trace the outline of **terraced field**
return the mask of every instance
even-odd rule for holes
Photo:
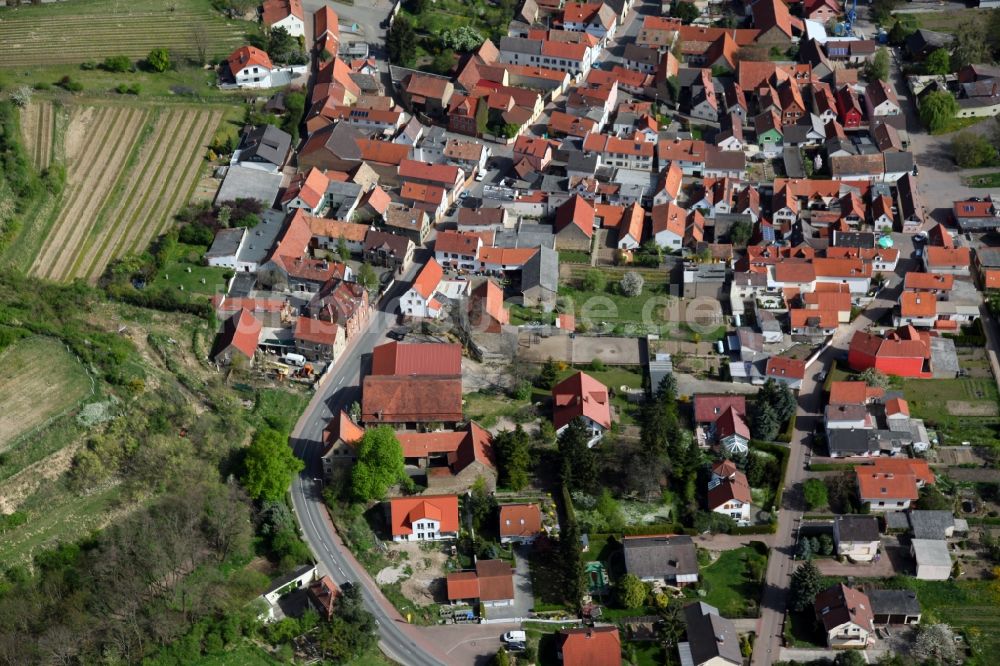
[[[78,277],[96,281],[110,261],[127,253],[144,250],[155,237],[167,229],[176,211],[188,201],[202,165],[202,153],[222,119],[224,111],[211,108],[102,106],[76,108],[72,114],[66,140],[67,186],[54,219],[43,224],[47,229],[30,271],[33,275],[66,282]]]
[[[156,0],[76,0],[64,2],[0,10],[0,44],[6,45],[0,67],[17,67],[80,63],[88,60],[99,61],[110,55],[124,55],[137,60],[143,58],[154,48],[165,47],[176,57],[196,57],[203,43],[208,59],[213,60],[224,56],[243,43],[248,24],[242,21],[229,21],[213,10],[207,0],[174,0],[167,2]]]
[[[41,171],[49,166],[52,160],[53,138],[55,119],[55,110],[51,102],[45,101],[35,101],[21,111],[21,121],[24,144],[35,168]]]

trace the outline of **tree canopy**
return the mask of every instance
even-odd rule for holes
[[[512,490],[520,490],[527,486],[530,480],[529,472],[531,464],[530,443],[530,437],[519,423],[513,431],[501,431],[494,439],[494,447],[497,454],[497,458],[499,475],[498,484]]]
[[[919,115],[922,123],[932,132],[938,132],[946,128],[954,117],[958,110],[958,105],[953,95],[946,91],[934,91],[926,95],[920,104]]]
[[[351,487],[354,498],[361,502],[382,499],[391,486],[402,481],[405,476],[405,469],[402,448],[392,428],[386,424],[376,428],[367,430],[357,446],[357,458],[352,470]]]
[[[638,577],[633,574],[626,574],[621,580],[619,584],[619,594],[620,600],[625,608],[634,609],[642,606],[647,596],[648,592],[645,584]]]
[[[790,594],[791,606],[794,611],[801,612],[811,608],[816,596],[822,590],[822,577],[818,568],[811,560],[807,560],[796,569],[791,578]]]
[[[865,66],[864,72],[865,78],[871,81],[879,80],[883,81],[887,81],[889,76],[890,61],[890,57],[886,48],[883,47],[878,49],[874,55]]]
[[[924,70],[926,74],[933,75],[942,75],[950,73],[950,55],[947,50],[943,48],[939,48],[929,54],[924,62]]]
[[[592,492],[597,484],[598,474],[597,461],[594,452],[588,447],[589,433],[582,419],[577,418],[570,422],[567,427],[558,438],[558,447],[560,458],[560,476],[563,483],[571,490],[582,490],[586,492]]]
[[[277,430],[266,428],[257,432],[247,452],[244,462],[243,484],[250,496],[255,499],[276,501],[282,499],[290,486],[294,474],[304,469],[304,463],[296,457],[288,443],[285,435]]]
[[[146,61],[147,64],[153,71],[162,73],[171,67],[171,62],[168,51],[164,48],[155,48],[149,52]]]
[[[407,67],[413,66],[415,60],[415,51],[417,44],[417,37],[413,27],[405,17],[397,16],[393,21],[392,26],[386,38],[386,44],[391,62]]]

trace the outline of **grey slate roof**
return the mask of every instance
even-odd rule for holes
[[[796,146],[784,146],[782,154],[783,163],[787,177],[797,179],[805,178],[806,174],[800,151]]]
[[[239,148],[239,161],[248,161],[265,162],[280,166],[285,162],[291,143],[291,135],[269,124],[255,127],[248,127],[244,129]]]
[[[244,236],[247,231],[245,228],[233,228],[231,229],[222,229],[217,232],[214,240],[211,246],[205,255],[206,259],[211,258],[233,256],[237,253]]]
[[[679,575],[697,574],[699,570],[697,562],[695,545],[690,537],[685,535],[630,537],[624,538],[624,550],[626,571],[643,579],[672,578]]]
[[[943,510],[914,510],[909,513],[909,520],[914,539],[945,539],[945,530],[954,526],[954,517],[952,512]]]
[[[909,529],[909,520],[906,512],[900,511],[885,512],[886,528],[888,530],[897,530],[904,531]]]
[[[684,612],[687,629],[687,640],[695,664],[702,664],[714,659],[721,659],[729,663],[738,665],[743,663],[737,632],[733,622],[720,616],[716,608],[701,602],[684,607]]]
[[[542,246],[536,254],[529,259],[522,269],[522,291],[538,286],[555,293],[558,288],[558,254],[555,250]]]
[[[271,173],[262,170],[234,165],[229,167],[223,182],[218,191],[215,202],[219,204],[240,199],[254,199],[259,201],[267,208],[272,207],[280,188],[283,177],[281,173]]]
[[[908,172],[912,171],[914,164],[913,154],[909,152],[892,151],[883,153],[885,169],[885,173],[904,172]]]
[[[910,590],[888,589],[874,589],[867,591],[873,614],[877,615],[898,615],[919,616],[922,611],[915,592]]]
[[[861,542],[879,541],[878,519],[874,516],[868,515],[837,515],[835,519],[836,532],[842,541]]]

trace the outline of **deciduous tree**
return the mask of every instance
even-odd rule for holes
[[[266,427],[255,435],[244,461],[244,471],[242,482],[249,495],[255,499],[278,500],[282,498],[289,488],[294,474],[304,469],[304,463],[296,457],[283,433]]]
[[[889,74],[890,58],[887,50],[883,47],[878,49],[874,55],[868,62],[865,67],[864,74],[866,79],[870,81],[880,80],[881,81],[887,81]]]
[[[382,499],[390,486],[400,482],[405,475],[405,468],[402,448],[392,428],[386,424],[376,428],[367,430],[357,446],[357,458],[352,471],[352,493],[355,499],[360,502]]]
[[[950,55],[947,50],[943,48],[939,48],[929,54],[924,62],[924,70],[926,74],[933,75],[942,75],[950,73]]]
[[[930,132],[938,132],[946,128],[957,112],[958,105],[953,95],[946,91],[936,91],[927,94],[920,104],[919,114],[921,121]]]
[[[623,275],[619,283],[619,287],[623,295],[630,297],[636,297],[642,294],[644,283],[644,278],[638,272],[630,271]]]
[[[806,480],[803,486],[804,496],[807,504],[810,509],[818,509],[827,505],[828,499],[827,487],[822,480],[814,478]]]
[[[168,51],[164,48],[155,48],[149,52],[146,59],[146,63],[153,71],[162,73],[171,67],[171,61]]]
[[[634,609],[642,606],[648,594],[646,586],[638,577],[633,574],[626,574],[621,580],[619,584],[619,597],[621,602],[625,608]]]

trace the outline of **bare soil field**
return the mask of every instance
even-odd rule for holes
[[[93,385],[90,377],[79,361],[59,342],[51,338],[37,337],[19,341],[0,356],[0,409],[0,452],[4,451],[17,439],[78,404],[93,392]]]
[[[84,107],[73,110],[66,133],[67,186],[57,212],[31,267],[31,274],[65,282],[80,277],[95,281],[103,272],[109,262],[127,253],[143,251],[156,236],[169,228],[175,214],[189,199],[204,165],[203,152],[223,117],[223,110],[216,108],[167,107],[158,109],[108,105]]]

